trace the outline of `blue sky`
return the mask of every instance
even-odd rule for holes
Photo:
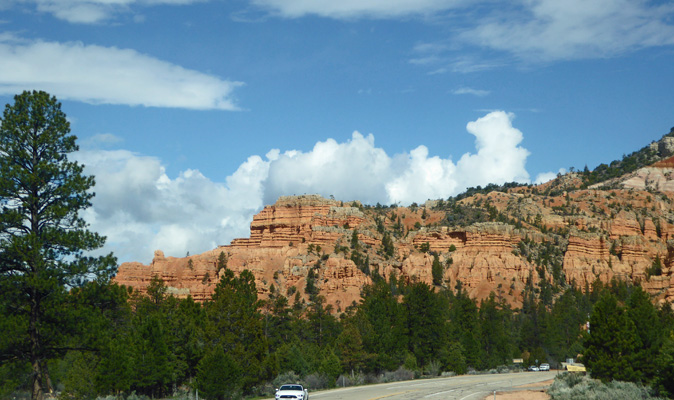
[[[405,204],[458,194],[467,187],[509,181],[540,182],[569,167],[581,168],[610,162],[659,138],[674,126],[674,3],[639,0],[521,0],[517,1],[403,0],[0,0],[0,101],[5,105],[21,90],[46,90],[61,100],[82,149],[76,156],[97,179],[96,200],[85,216],[93,228],[108,237],[107,251],[114,251],[121,261],[149,261],[155,248],[175,256],[204,251],[247,234],[252,215],[281,195],[317,193],[345,200]]]

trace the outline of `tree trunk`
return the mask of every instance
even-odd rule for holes
[[[39,361],[33,361],[32,364],[33,373],[32,376],[32,387],[31,400],[44,400],[44,390],[42,382],[44,378],[42,369]]]
[[[32,368],[32,387],[31,400],[44,400],[46,393],[51,393],[51,383],[48,370],[42,357],[40,333],[38,328],[39,324],[39,302],[33,299],[29,329],[29,333],[31,340],[31,349],[30,360]],[[36,292],[32,296],[37,297]]]

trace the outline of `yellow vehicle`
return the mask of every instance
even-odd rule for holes
[[[567,371],[572,372],[586,372],[586,369],[584,365],[582,364],[567,364],[566,367]]]

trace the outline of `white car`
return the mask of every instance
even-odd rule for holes
[[[309,398],[307,389],[304,389],[302,385],[298,384],[285,384],[276,390],[275,399],[278,400],[284,399],[291,400],[308,400]]]
[[[539,368],[540,371],[549,371],[550,369],[550,365],[547,363],[542,363]]]
[[[533,365],[529,366],[528,370],[531,371],[539,371],[539,367],[535,366],[536,365]]]

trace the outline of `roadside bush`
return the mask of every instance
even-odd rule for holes
[[[547,392],[553,400],[573,400],[577,399],[596,400],[620,400],[643,399],[649,399],[653,400],[660,399],[651,395],[651,389],[631,382],[612,381],[605,384],[598,380],[595,380],[583,375],[571,373],[565,373],[557,377]]]
[[[385,372],[382,376],[381,383],[401,381],[407,380],[411,380],[415,378],[415,372],[407,369],[405,367],[401,367],[394,371],[389,371]]]
[[[279,374],[272,382],[274,389],[278,389],[281,385],[291,383],[300,383],[300,376],[293,371],[283,373]]]
[[[404,361],[403,368],[407,369],[408,370],[415,370],[418,368],[417,364],[417,360],[413,353],[407,353],[407,354]]]
[[[150,400],[148,396],[136,394],[136,393],[137,392],[133,391],[126,398],[126,400]]]
[[[351,374],[343,374],[338,377],[336,382],[337,386],[343,387],[356,386],[363,385],[366,381],[366,376],[361,373],[353,373]]]
[[[364,379],[364,383],[367,384],[375,384],[383,382],[379,375],[373,373],[369,373],[365,375]]]
[[[250,395],[257,397],[274,397],[276,390],[278,387],[269,382],[250,388]],[[194,400],[196,399],[189,398],[186,400]]]
[[[305,377],[305,379],[303,380],[305,388],[309,390],[316,390],[325,389],[330,387],[330,381],[331,379],[327,376],[322,374],[314,373]]]
[[[424,367],[424,375],[429,375],[433,377],[439,376],[439,375],[441,371],[441,367],[440,363],[434,360],[430,362]]]
[[[512,372],[508,365],[501,365],[497,367],[497,371],[499,374]]]

